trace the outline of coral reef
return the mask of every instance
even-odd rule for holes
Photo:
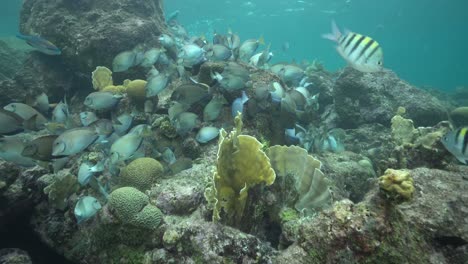
[[[120,186],[126,186],[133,187],[141,191],[144,191],[150,189],[157,179],[161,177],[163,173],[163,168],[161,164],[155,159],[146,157],[142,157],[134,160],[122,169],[120,175]]]
[[[271,167],[269,159],[262,150],[262,144],[253,137],[245,135],[241,135],[242,125],[241,114],[235,117],[235,129],[229,135],[222,129],[220,133],[218,148],[216,171],[213,176],[212,186],[207,188],[205,195],[208,202],[213,204],[213,221],[218,222],[221,218],[221,213],[224,212],[224,221],[233,225],[238,226],[241,222],[248,197],[248,193],[249,189],[258,184],[263,183],[270,186],[274,181],[276,176],[274,171]]]

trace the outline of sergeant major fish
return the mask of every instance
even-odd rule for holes
[[[332,33],[322,35],[322,37],[333,41],[337,43],[337,47],[336,48],[339,54],[354,68],[362,72],[377,72],[383,70],[383,53],[379,44],[371,38],[354,32],[346,32],[343,35],[334,21],[332,23]]]
[[[456,130],[448,132],[441,140],[442,143],[450,153],[451,153],[461,162],[468,165],[468,127],[463,127]]]

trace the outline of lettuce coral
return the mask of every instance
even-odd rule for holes
[[[218,147],[217,161],[216,170],[212,179],[212,186],[208,187],[205,192],[205,197],[209,203],[213,205],[213,221],[218,222],[221,218],[220,213],[224,211],[225,221],[229,224],[234,225],[238,225],[241,221],[248,196],[249,189],[254,186],[263,183],[270,186],[274,181],[276,176],[268,158],[262,149],[262,144],[253,137],[246,135],[240,135],[242,128],[242,123],[240,113],[235,119],[236,128],[228,136],[225,130],[221,129]]]
[[[302,212],[306,215],[310,215],[317,210],[321,209],[330,205],[332,198],[328,181],[320,169],[321,167],[321,162],[308,154],[306,150],[300,147],[294,146],[273,146],[268,149],[267,154],[276,173],[277,177],[281,178],[282,183],[292,182],[291,186],[287,185],[283,187],[281,191],[288,194],[294,191],[293,197],[287,197],[283,199],[287,206],[293,206],[286,203],[292,200],[295,209]],[[292,177],[292,181],[285,178]]]
[[[111,70],[106,67],[101,66],[97,66],[95,70],[92,73],[92,81],[93,87],[94,89],[99,91],[105,88],[105,87],[113,85],[112,72]]]

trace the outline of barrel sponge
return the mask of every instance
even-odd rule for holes
[[[213,176],[213,181],[212,186],[207,188],[205,192],[205,198],[209,201],[213,203],[213,221],[220,221],[220,213],[222,209],[226,214],[226,220],[235,223],[239,223],[242,217],[248,194],[248,190],[255,185],[263,183],[270,186],[274,181],[276,176],[274,171],[271,167],[269,159],[263,151],[262,144],[253,137],[246,135],[240,135],[242,127],[241,114],[235,118],[236,128],[229,135],[221,128],[220,139],[219,138],[216,170]]]
[[[111,70],[105,67],[101,66],[97,66],[95,70],[92,73],[92,80],[93,88],[96,90],[101,90],[105,87],[108,86],[113,85],[112,72]]]
[[[109,195],[108,199],[108,206],[111,211],[118,219],[124,223],[131,223],[137,214],[149,203],[149,199],[147,195],[140,191],[132,187],[123,187],[115,190]]]
[[[155,183],[156,179],[162,176],[163,172],[163,168],[161,164],[155,159],[146,157],[142,157],[135,160],[130,163],[121,171],[120,176],[120,182],[121,186],[130,186],[136,188],[141,191],[147,190]]]
[[[404,200],[410,200],[412,197],[415,189],[413,184],[413,180],[410,176],[410,172],[406,170],[399,170],[387,169],[384,174],[384,175],[379,178],[379,186],[381,190],[383,190],[393,198],[400,198]]]

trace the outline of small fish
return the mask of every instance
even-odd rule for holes
[[[120,100],[124,97],[123,96],[118,94],[114,94],[110,92],[93,92],[88,95],[85,99],[84,104],[94,110],[109,110],[116,106]]]
[[[463,127],[457,129],[453,131],[448,132],[441,140],[442,143],[448,151],[454,155],[458,160],[464,164],[468,165],[468,127]]]
[[[167,15],[166,22],[169,24],[175,20],[176,20],[180,12],[179,10],[176,10],[172,12]]]
[[[227,46],[232,50],[238,49],[240,46],[240,37],[236,34],[232,33],[232,32],[230,29],[228,32],[228,35],[226,39],[227,41]]]
[[[41,136],[37,138],[26,144],[21,154],[22,156],[31,158],[36,160],[43,161],[50,161],[55,158],[52,154],[53,148],[53,144],[58,136],[56,135],[48,135],[44,136]]]
[[[239,58],[242,60],[247,61],[252,57],[254,53],[257,49],[259,45],[260,44],[264,44],[264,40],[263,37],[258,38],[260,39],[249,39],[243,42],[239,49]]]
[[[39,112],[37,110],[26,104],[20,103],[10,103],[3,108],[6,110],[12,112],[20,116],[24,121],[24,128],[36,131],[45,128],[45,124],[48,120]]]
[[[296,133],[296,129],[294,128],[286,128],[285,131],[285,140],[287,144],[296,145],[297,145],[301,143],[301,139]]]
[[[131,131],[125,135],[116,140],[112,145],[110,149],[110,161],[114,164],[118,162],[127,160],[133,157],[143,143],[143,130],[138,130],[136,131]]]
[[[59,55],[61,54],[61,50],[52,43],[49,41],[39,36],[30,35],[16,34],[17,38],[24,40],[25,40],[27,44],[28,44],[40,52],[49,55]]]
[[[179,114],[175,120],[174,125],[176,129],[177,134],[184,136],[190,132],[196,127],[199,122],[198,116],[196,114],[189,112],[184,112],[180,114]]]
[[[99,119],[88,126],[89,128],[94,129],[95,133],[99,136],[96,142],[105,142],[106,139],[114,132],[114,128],[112,123],[113,122],[107,119]]]
[[[93,217],[102,207],[98,200],[95,198],[91,196],[82,196],[78,201],[74,209],[74,213],[78,223],[79,224]]]
[[[0,109],[0,135],[10,135],[18,133],[23,131],[23,122],[24,120],[18,114],[2,109]]]
[[[162,34],[158,39],[161,44],[164,48],[168,49],[172,48],[175,44],[175,40],[174,42],[173,38],[166,34]]]
[[[105,160],[100,160],[97,164],[93,165],[88,162],[84,162],[80,165],[78,173],[78,181],[82,187],[88,184],[92,176],[97,172],[101,172],[104,170],[104,166]]]
[[[68,122],[70,113],[69,115],[68,105],[65,100],[58,103],[55,107],[52,113],[52,120],[55,122],[64,124]]]
[[[133,121],[133,115],[125,113],[123,113],[117,117],[113,123],[114,131],[120,136],[124,135],[128,130],[131,126]]]
[[[231,113],[232,111],[232,116],[233,118],[237,116],[238,113],[243,113],[243,107],[244,105],[249,99],[245,91],[242,91],[242,96],[238,98],[236,98],[232,104]]]
[[[162,154],[162,157],[164,161],[170,165],[175,163],[176,162],[176,158],[174,153],[173,152],[170,148],[165,148],[165,149]]]
[[[26,167],[31,167],[37,165],[32,158],[22,156],[21,154],[24,148],[24,143],[20,138],[13,136],[9,137],[4,137],[0,138],[0,158],[10,162],[12,162],[18,165]]]
[[[221,95],[215,95],[211,100],[205,107],[203,113],[203,120],[206,122],[216,120],[220,114],[222,109],[224,105],[228,104],[227,100]]]
[[[149,79],[148,80],[145,88],[146,90],[146,96],[147,98],[152,97],[157,95],[166,88],[169,81],[169,75],[166,73],[161,73],[160,75],[154,76]]]
[[[377,72],[383,70],[383,51],[379,44],[371,38],[354,32],[346,32],[343,35],[334,21],[332,23],[332,33],[322,35],[325,38],[331,40],[337,43],[337,47],[336,48],[339,54],[354,68],[362,72]]]
[[[26,98],[27,104],[33,107],[41,112],[45,114],[47,114],[50,107],[48,97],[43,91],[42,93],[38,95],[33,98],[29,97]]]
[[[193,44],[187,44],[182,47],[182,51],[181,52],[178,56],[182,61],[184,66],[189,67],[191,67],[200,63],[206,60],[205,55],[205,50],[197,45]]]
[[[202,127],[198,132],[196,136],[196,140],[200,143],[206,143],[216,138],[219,134],[219,129],[215,127]]]
[[[112,71],[115,72],[122,72],[127,71],[130,67],[134,66],[135,61],[136,57],[136,53],[133,51],[125,51],[120,53],[113,59],[112,66]]]
[[[80,113],[80,120],[83,126],[88,126],[92,123],[98,120],[98,118],[94,112],[86,111]]]
[[[99,135],[96,133],[95,129],[87,127],[83,127],[81,128],[77,128],[71,129],[66,131],[56,138],[53,144],[52,156],[67,156],[77,154],[85,149],[97,140]]]
[[[185,106],[190,106],[210,97],[207,86],[203,84],[182,84],[175,88],[175,89],[171,96],[171,100],[176,101],[180,103]]]
[[[299,85],[305,74],[303,70],[299,67],[294,65],[284,65],[284,66],[278,75],[285,83],[290,84],[293,86],[295,86]]]
[[[214,61],[225,61],[229,59],[232,55],[232,51],[224,45],[217,44],[212,46],[211,57]]]
[[[142,63],[141,61],[140,66],[147,68],[151,67],[158,61],[159,57],[162,52],[166,52],[164,48],[159,49],[157,48],[152,48],[144,53],[144,57]]]

